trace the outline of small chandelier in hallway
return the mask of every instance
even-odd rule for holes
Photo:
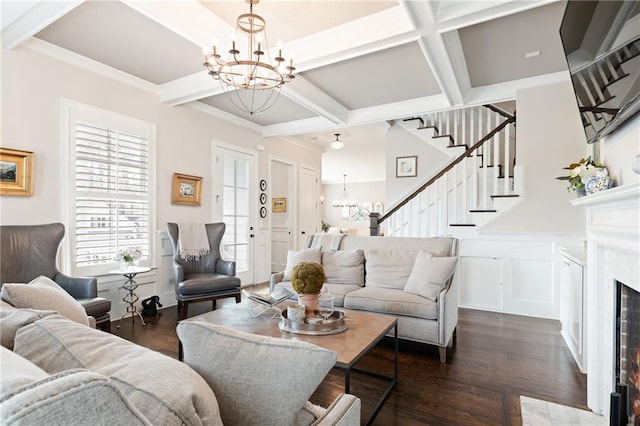
[[[218,52],[215,43],[211,52],[206,52],[204,65],[208,70],[213,79],[220,81],[221,85],[228,97],[237,108],[252,115],[260,114],[273,106],[279,96],[281,87],[295,78],[293,74],[295,68],[291,58],[288,65],[281,67],[285,60],[282,55],[282,49],[278,48],[278,55],[271,61],[265,28],[267,22],[259,15],[253,13],[253,6],[261,0],[245,0],[250,6],[249,13],[241,14],[237,19],[236,28],[228,58],[224,60]],[[247,43],[243,58],[240,51],[236,46],[235,36],[239,33]]]
[[[349,207],[357,207],[357,203],[351,199],[349,194],[346,189],[346,173],[343,176],[343,190],[341,194],[339,199],[333,201],[333,207],[340,208],[342,209],[341,215],[343,219],[349,219]]]

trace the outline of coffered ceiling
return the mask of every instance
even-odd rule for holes
[[[427,112],[513,99],[518,89],[569,79],[558,33],[565,3],[551,0],[434,1],[420,0],[304,0],[293,1],[263,0],[253,8],[267,21],[267,40],[272,48],[281,40],[286,56],[293,52],[297,77],[284,87],[276,105],[263,114],[251,116],[236,109],[226,97],[219,84],[211,79],[203,66],[202,47],[210,47],[215,38],[221,51],[229,49],[237,15],[248,12],[248,4],[241,0],[183,1],[3,1],[0,5],[2,46],[9,49],[22,46],[90,68],[102,67],[101,72],[157,94],[160,101],[173,105],[188,105],[254,130],[266,137],[289,137],[327,150],[336,130],[349,134],[344,144],[373,143],[370,138],[388,121]],[[324,180],[340,181],[344,171],[338,169],[331,178],[323,169]]]

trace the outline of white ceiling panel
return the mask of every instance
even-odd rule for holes
[[[460,29],[459,33],[472,87],[489,85],[566,70],[567,66],[560,39],[559,30],[565,6],[563,2],[549,5]],[[527,53],[540,51],[540,55],[528,58],[524,58]]]
[[[301,120],[314,117],[315,114],[284,96],[280,95],[273,107],[260,114],[251,116],[250,114],[239,111],[227,96],[233,96],[233,94],[226,94],[222,94],[202,99],[201,102],[229,113],[235,115],[259,125],[264,126],[281,123],[283,117],[287,117],[289,121]]]
[[[90,1],[82,4],[55,22],[36,34],[38,38],[155,84],[161,84],[204,69],[201,64],[203,60],[201,48],[185,39],[120,2],[112,1]]]
[[[384,50],[302,73],[302,76],[345,106],[349,109],[357,109],[422,97],[442,93],[417,42],[404,45]]]

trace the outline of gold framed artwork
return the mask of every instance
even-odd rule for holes
[[[272,212],[276,213],[281,212],[286,212],[286,198],[273,198],[272,201]]]
[[[172,190],[172,199],[171,197],[172,204],[199,206],[201,205],[201,187],[202,177],[177,173],[173,173]]]
[[[33,152],[4,148],[0,148],[0,195],[7,195],[30,196],[33,194]]]

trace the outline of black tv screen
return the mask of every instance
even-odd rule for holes
[[[608,0],[596,1],[568,1],[560,30],[561,37],[583,125],[588,143],[592,143],[613,131],[640,111],[640,1],[612,1]]]

